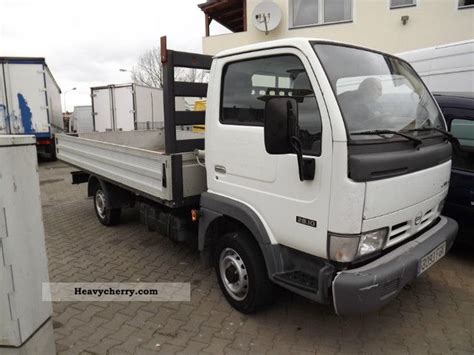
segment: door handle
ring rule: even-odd
[[[227,173],[226,172],[226,168],[224,166],[220,165],[215,165],[215,172],[223,174]]]

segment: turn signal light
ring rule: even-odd
[[[193,222],[196,222],[198,220],[199,216],[198,210],[194,209],[192,209],[191,212],[191,218]]]

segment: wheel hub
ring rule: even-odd
[[[237,270],[234,265],[230,265],[225,271],[225,276],[227,280],[231,283],[235,283],[239,280],[239,276]]]
[[[98,190],[96,193],[95,197],[96,207],[97,212],[101,218],[105,218],[106,202],[105,195],[102,190]]]
[[[226,248],[221,252],[219,260],[219,269],[221,278],[225,288],[231,297],[237,300],[242,300],[247,296],[249,285],[247,269],[240,255],[232,248]]]

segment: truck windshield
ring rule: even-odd
[[[407,133],[411,136],[423,137],[429,135],[437,134],[436,129],[421,129],[425,128],[435,128],[444,129],[439,111],[431,96],[419,77],[409,65],[402,60],[391,56],[357,48],[342,45],[314,43],[314,49],[324,68],[336,97],[344,119],[347,131],[353,140],[376,139],[385,139],[397,136],[389,134],[362,134],[366,132],[377,130],[387,130]]]

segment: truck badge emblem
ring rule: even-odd
[[[423,216],[421,212],[418,214],[417,214],[414,221],[415,225],[419,225],[421,223],[422,217]]]
[[[317,221],[309,219],[304,217],[298,216],[296,216],[296,222],[302,224],[315,228],[317,227]]]

